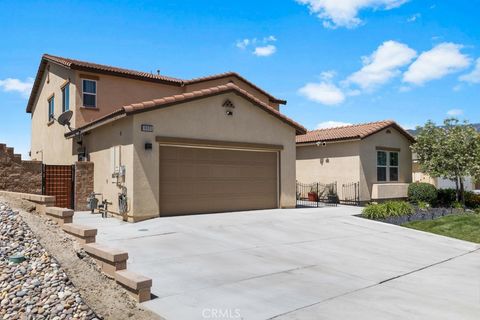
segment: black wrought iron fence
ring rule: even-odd
[[[320,207],[325,205],[332,206],[336,206],[338,203],[337,184],[336,182],[328,184],[318,183],[308,183],[308,184],[297,182],[296,187],[296,193],[297,207]]]
[[[352,183],[342,184],[342,195],[340,201],[341,204],[354,205],[360,205],[360,197],[359,182],[354,182],[356,183]]]

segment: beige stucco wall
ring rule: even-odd
[[[295,129],[262,110],[241,97],[231,93],[220,95],[175,106],[139,114],[133,116],[134,158],[133,162],[134,168],[134,199],[133,206],[135,216],[156,216],[159,212],[159,146],[155,141],[156,136],[215,140],[283,145],[284,149],[280,152],[281,172],[281,184],[280,207],[295,207]],[[234,115],[230,117],[225,115],[225,111],[221,104],[228,98],[235,104]],[[154,124],[154,132],[148,133],[139,131],[141,124]],[[153,150],[144,150],[144,145],[147,141],[153,144]]]
[[[78,127],[121,108],[122,106],[131,104],[178,94],[182,92],[182,88],[179,86],[143,81],[120,77],[77,71],[75,81],[79,89],[78,93],[75,97],[77,116],[75,125]],[[82,85],[83,75],[88,75],[98,77],[97,84],[97,108],[83,108]]]
[[[56,119],[62,112],[62,96],[61,87],[65,84],[68,79],[74,79],[75,72],[58,66],[54,64],[49,64],[49,72],[45,72],[42,81],[40,90],[32,109],[31,120],[31,159],[42,161],[47,164],[73,164],[76,158],[73,154],[73,149],[72,140],[65,139],[64,134],[69,130],[56,122],[48,123],[48,99],[54,93],[54,115]],[[76,87],[71,82],[70,87],[70,108],[72,109],[74,105],[74,97],[76,93]],[[49,80],[47,83],[47,76]],[[75,119],[71,122],[74,123]]]
[[[115,122],[98,128],[84,137],[84,144],[90,159],[94,164],[94,192],[101,193],[103,198],[113,203],[109,207],[109,211],[118,213],[118,194],[124,185],[127,189],[127,194],[129,207],[132,208],[133,204],[134,169],[133,158],[133,130],[131,117],[126,117]],[[117,184],[117,179],[112,177],[112,159],[111,148],[114,146],[120,146],[120,165],[126,165],[126,174],[124,182]],[[96,197],[101,200],[102,197]]]
[[[376,200],[386,200],[391,199],[406,198],[408,194],[408,189],[409,183],[396,183],[393,182],[389,183],[380,183],[382,184],[376,183],[372,184],[371,199]]]
[[[342,185],[352,183],[358,182],[360,178],[359,170],[360,166],[359,151],[360,145],[360,141],[348,141],[350,142],[329,143],[325,146],[308,145],[308,146],[297,145],[297,154],[296,169],[298,182],[305,183],[312,183],[316,182],[325,183],[330,183],[337,182],[337,191],[340,199],[345,199],[342,190]]]
[[[371,200],[372,190],[374,184],[388,184],[391,182],[377,182],[377,147],[381,147],[396,148],[400,149],[399,156],[399,180],[392,183],[410,183],[412,180],[412,153],[410,148],[411,142],[402,134],[394,128],[388,128],[368,137],[362,141],[360,149],[361,168],[360,183],[360,201],[366,201]],[[383,188],[381,193],[383,198],[385,198],[385,192],[391,192],[391,198],[399,198],[406,197],[405,187],[393,188]]]

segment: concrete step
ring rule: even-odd
[[[91,257],[95,259],[97,263],[101,268],[104,273],[111,278],[115,278],[115,272],[121,270],[125,270],[127,265],[128,253],[124,251],[118,249],[112,248],[96,243],[89,243],[84,245],[84,249]]]
[[[71,209],[55,207],[46,207],[45,209],[46,215],[50,216],[51,217],[61,225],[65,224],[72,223],[74,211]]]
[[[95,243],[96,239],[97,231],[97,229],[82,225],[78,224],[69,223],[63,225],[62,228],[65,232],[75,237],[79,243],[83,245],[89,243]]]
[[[151,293],[152,279],[146,277],[142,275],[126,270],[115,271],[115,278],[116,282],[122,285],[138,302],[142,302],[147,301],[151,299]]]

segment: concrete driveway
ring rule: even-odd
[[[76,212],[74,222],[99,227],[97,242],[129,251],[128,269],[153,278],[153,293],[158,297],[142,305],[168,319],[405,319],[480,319],[480,253],[480,245],[367,220],[352,215],[360,212],[360,208],[341,206],[336,208],[273,210],[176,217],[156,219],[134,224],[125,223],[112,218],[102,220],[98,215]]]

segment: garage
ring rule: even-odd
[[[278,178],[278,151],[267,148],[263,150],[245,149],[236,149],[225,147],[173,146],[160,146],[160,180],[159,195],[160,205],[160,216],[167,216],[261,209],[278,208],[279,183]]]

